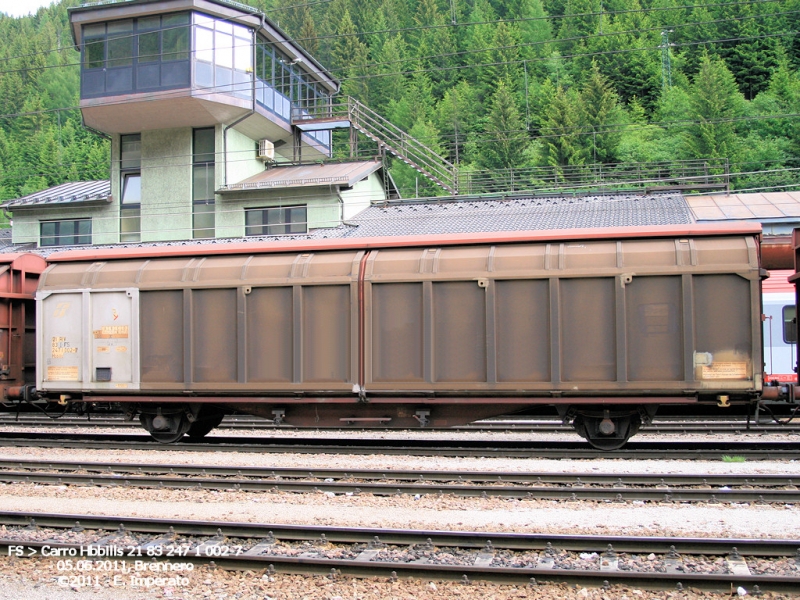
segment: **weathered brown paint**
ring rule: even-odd
[[[266,253],[274,254],[359,249],[364,250],[386,248],[495,244],[505,244],[519,242],[544,242],[548,241],[636,239],[669,239],[690,236],[761,235],[761,224],[731,222],[722,224],[706,224],[578,229],[522,231],[437,235],[401,236],[251,243],[232,243],[210,247],[206,245],[171,247],[70,250],[51,254],[47,261],[53,263],[98,260],[144,259],[194,256],[248,255]]]
[[[62,256],[42,280],[41,289],[50,293],[134,289],[140,293],[141,397],[121,390],[119,400],[263,404],[264,411],[291,405],[297,418],[306,418],[297,406],[354,403],[355,417],[382,419],[369,405],[388,404],[398,407],[462,405],[466,422],[484,415],[541,404],[596,404],[604,406],[696,401],[698,395],[732,394],[747,398],[761,388],[758,310],[759,271],[756,230],[751,227],[732,227],[736,234],[722,228],[670,229],[677,237],[641,237],[642,232],[665,234],[666,228],[629,229],[615,239],[606,231],[584,238],[553,239],[552,232],[468,237],[469,244],[451,245],[439,239],[385,240],[359,247],[354,241],[278,246],[240,245],[238,255],[228,245],[205,248],[206,255],[168,251],[110,261],[110,255],[91,253],[91,261],[75,262],[81,255]],[[444,417],[437,408],[431,416],[455,422],[457,413]],[[366,390],[368,404],[358,403],[360,390]],[[116,397],[98,389],[96,400]],[[718,367],[701,364],[712,356]],[[348,416],[334,412],[325,413],[332,419]]]

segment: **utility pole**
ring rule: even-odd
[[[529,95],[528,84],[527,61],[523,59],[524,73],[525,92],[526,112],[526,130],[530,131],[529,118]]]
[[[665,30],[661,32],[662,40],[661,48],[662,52],[662,87],[664,91],[672,87],[669,47],[670,46],[668,36],[674,30]]]

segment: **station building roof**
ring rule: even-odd
[[[702,221],[739,220],[756,220],[760,221],[765,219],[784,218],[800,219],[800,191],[792,192],[742,193],[719,194],[696,196],[687,196],[686,200],[696,219]]]
[[[97,181],[71,182],[62,184],[16,199],[11,200],[2,204],[2,208],[12,211],[29,208],[41,208],[47,206],[68,204],[73,205],[106,204],[111,202],[111,186],[109,180],[100,180]]]

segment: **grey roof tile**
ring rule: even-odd
[[[470,200],[418,203],[411,202],[372,206],[348,221],[358,226],[344,237],[362,237],[412,235],[427,235],[511,231],[689,224],[695,222],[681,194],[660,194],[656,195],[634,195],[559,197],[524,197],[500,200]]]
[[[76,204],[81,203],[104,201],[110,201],[111,193],[111,185],[109,179],[99,181],[69,182],[16,199],[5,202],[2,207],[11,210],[30,207],[38,207],[48,205]]]
[[[224,238],[94,246],[96,248],[146,248],[215,245],[245,242],[270,242],[351,238],[516,231],[690,224],[695,222],[683,196],[674,194],[639,195],[632,194],[591,196],[527,197],[499,199],[464,198],[426,202],[395,202],[371,206],[338,227],[312,230],[310,233],[278,236],[251,236],[244,238]],[[65,248],[35,248],[36,252],[45,256]],[[19,245],[6,248],[0,247],[0,252],[19,251]]]

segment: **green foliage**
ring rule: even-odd
[[[445,194],[444,190],[422,175],[412,167],[400,161],[396,161],[392,169],[392,176],[403,197],[430,197]],[[436,127],[432,122],[420,116],[408,132],[413,137],[438,154],[444,153],[439,140],[439,133]]]
[[[586,153],[583,143],[581,100],[579,94],[572,89],[566,90],[560,86],[554,89],[551,83],[547,85],[551,100],[541,121],[542,163],[549,166],[558,167],[583,164],[586,162]]]
[[[712,157],[717,158],[735,158],[737,153],[736,125],[735,118],[744,113],[745,102],[730,71],[721,59],[712,59],[706,55],[701,61],[699,69],[692,86],[691,107],[691,117],[696,121],[689,128],[689,145],[694,158]]]
[[[524,151],[530,141],[523,121],[519,113],[511,86],[506,80],[502,78],[497,85],[497,89],[492,98],[490,109],[483,134],[477,138],[470,149],[477,167],[487,169],[503,169],[521,166],[525,161]]]
[[[298,2],[294,0],[243,0],[275,20],[340,81],[343,94],[356,96],[404,130],[424,137],[462,172],[532,166],[561,167],[592,163],[671,161],[696,158],[729,158],[735,187],[767,187],[771,172],[781,181],[795,181],[785,167],[800,167],[800,35],[800,0],[739,3],[662,0],[481,0],[453,3],[443,0],[332,0],[328,2]],[[21,20],[0,16],[0,194],[2,200],[63,182],[108,177],[109,143],[83,128],[78,110],[79,56],[73,46],[66,8],[83,0],[63,0]],[[416,174],[397,160],[391,171],[408,195],[416,193]],[[668,33],[672,87],[662,84],[662,31]],[[440,193],[439,188],[421,180],[420,194]]]
[[[581,94],[582,124],[586,129],[591,131],[591,136],[587,136],[588,155],[593,163],[610,163],[618,160],[617,152],[620,140],[622,120],[624,114],[619,105],[617,93],[610,86],[607,79],[600,73],[598,66],[594,63],[589,77],[584,84]]]
[[[746,462],[746,457],[741,456],[722,455],[722,461],[726,463],[742,463]]]
[[[14,199],[65,182],[107,178],[110,166],[108,141],[99,137],[82,127],[79,113],[75,108],[78,103],[79,87],[78,53],[73,49],[66,8],[80,3],[76,0],[67,0],[60,4],[41,9],[35,15],[18,19],[0,17],[0,55],[3,66],[0,73],[0,200]]]

